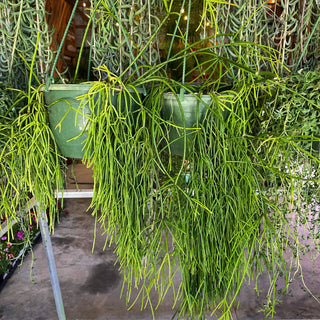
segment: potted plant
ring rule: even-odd
[[[270,172],[286,181],[294,182],[294,176],[276,168],[274,159],[286,159],[285,152],[278,154],[279,148],[272,149],[273,141],[286,142],[263,132],[261,124],[265,103],[261,96],[272,97],[270,70],[256,70],[256,59],[277,65],[277,60],[271,49],[255,43],[245,42],[230,34],[227,42],[214,42],[220,36],[215,33],[188,44],[186,31],[176,35],[182,37],[183,49],[173,55],[169,54],[158,64],[144,63],[143,55],[169,17],[180,16],[181,10],[172,10],[173,1],[163,1],[163,7],[167,13],[141,50],[136,41],[132,40],[126,23],[141,23],[142,11],[147,17],[148,5],[138,14],[140,7],[122,11],[122,15],[130,13],[128,22],[119,18],[112,2],[98,1],[96,9],[105,4],[105,18],[112,16],[119,25],[115,23],[108,27],[120,28],[132,43],[133,53],[120,74],[108,65],[97,65],[97,70],[107,81],[92,82],[86,93],[79,96],[80,105],[91,109],[86,115],[87,136],[84,141],[83,161],[92,168],[95,182],[92,204],[97,230],[106,235],[106,245],[115,244],[121,271],[127,284],[126,299],[130,304],[133,287],[138,287],[143,306],[150,304],[153,311],[150,295],[156,289],[159,305],[170,289],[174,292],[174,305],[177,317],[205,317],[209,311],[226,317],[234,306],[243,283],[257,278],[264,268],[270,277],[269,306],[267,312],[273,312],[276,300],[276,282],[278,271],[287,276],[285,290],[290,280],[283,253],[291,235],[293,248],[299,248],[296,236],[274,197],[278,190],[265,188],[265,177]],[[61,156],[48,123],[43,91],[33,88],[31,71],[27,93],[20,93],[13,107],[21,103],[24,110],[15,121],[0,125],[0,137],[4,147],[1,156],[1,169],[8,182],[1,184],[3,199],[0,211],[14,218],[15,211],[22,202],[27,202],[29,192],[33,192],[43,206],[53,205],[54,190],[63,186],[63,175],[60,168]],[[183,79],[169,78],[167,72],[173,64],[186,63],[189,58],[197,61],[190,71],[211,70],[199,88]],[[182,118],[182,123],[174,125],[171,118],[164,117],[163,106],[164,94],[170,91],[175,98]],[[168,132],[173,127],[181,131],[184,143],[181,157],[171,150]],[[190,94],[197,101],[191,112],[201,117],[193,123],[187,123],[182,101]],[[215,12],[214,2],[204,0],[200,20]],[[142,100],[137,89],[143,85],[149,94]],[[130,113],[130,101],[140,106],[134,116]],[[181,275],[180,287],[175,287],[173,279]],[[74,108],[80,117],[81,111],[69,102],[68,110]],[[201,95],[200,91],[211,96],[209,101]],[[113,99],[117,92],[125,92],[117,97],[117,104]],[[275,151],[268,158],[265,154],[269,149]],[[231,80],[231,90],[224,90]],[[220,110],[228,110],[229,115],[223,115]],[[200,72],[194,80],[203,79]],[[289,200],[287,192],[281,201]],[[21,180],[16,172],[23,172]],[[215,20],[210,18],[213,30]],[[57,126],[63,123],[63,114]],[[119,0],[118,5],[129,3]],[[287,190],[293,190],[294,183]],[[189,2],[188,11],[193,3]]]
[[[131,89],[130,84],[126,90],[126,83],[130,83],[146,66],[146,61],[150,63],[158,58],[157,51],[152,48],[155,35],[153,31],[157,26],[151,19],[155,17],[151,14],[156,9],[155,4],[147,0],[142,6],[143,10],[137,12],[137,7],[131,5],[130,1],[123,0],[116,4],[111,1],[93,1],[86,30],[85,30],[73,81],[76,82],[78,71],[81,61],[81,57],[89,29],[93,24],[90,47],[90,54],[91,60],[88,61],[88,71],[92,65],[98,82],[105,81],[110,84],[106,86],[98,83],[95,87],[94,82],[75,84],[57,84],[51,85],[47,84],[45,92],[46,102],[50,105],[49,114],[52,129],[56,137],[61,150],[65,156],[75,158],[82,158],[84,153],[83,148],[87,130],[89,109],[88,105],[92,99],[97,100],[97,95],[92,92],[96,89],[109,91],[106,95],[112,96],[108,103],[119,106],[122,111],[136,112],[140,99],[139,95],[146,92],[144,88]],[[149,34],[141,40],[137,31]],[[72,121],[75,125],[69,125],[68,119]],[[53,67],[49,81],[53,78]],[[130,100],[132,107],[126,107]],[[149,15],[148,21],[145,16],[147,11]],[[115,83],[119,88],[112,89]],[[60,54],[58,50],[56,60]],[[137,66],[143,63],[144,67]],[[81,96],[82,99],[74,99]],[[148,55],[150,61],[146,60]],[[124,96],[119,98],[119,94]]]
[[[205,1],[194,0],[192,1],[179,1],[171,2],[167,5],[170,19],[163,26],[161,31],[165,39],[162,44],[162,52],[163,68],[171,81],[169,86],[164,80],[162,108],[165,119],[171,121],[171,125],[167,126],[167,138],[170,143],[170,152],[180,155],[188,153],[187,146],[192,135],[192,126],[199,127],[199,122],[205,118],[204,113],[210,106],[214,106],[222,119],[226,120],[228,114],[232,109],[233,102],[242,99],[237,95],[248,96],[247,99],[255,99],[256,95],[250,88],[250,84],[257,83],[275,75],[271,72],[261,72],[255,66],[255,61],[259,58],[261,64],[268,63],[271,71],[276,67],[272,65],[272,57],[276,54],[272,49],[261,45],[246,41],[241,41],[237,38],[237,34],[229,35],[228,41],[223,40],[226,34],[218,34],[218,26],[213,24],[218,18],[214,16],[215,8],[215,3],[209,3]],[[247,59],[242,58],[245,51]],[[259,91],[259,84],[254,90]],[[225,7],[231,5],[226,3]],[[184,128],[188,128],[185,132]]]
[[[278,204],[279,197],[269,196],[277,191],[264,187],[265,178],[270,172],[285,179],[284,173],[276,170],[272,160],[281,155],[276,152],[268,162],[261,156],[260,149],[267,151],[266,145],[274,142],[259,133],[260,123],[266,97],[272,96],[270,85],[276,75],[269,71],[278,70],[276,55],[272,48],[238,39],[237,34],[228,36],[229,42],[217,42],[211,51],[201,40],[193,44],[186,44],[183,49],[157,66],[157,71],[164,71],[167,65],[176,66],[201,53],[212,59],[204,59],[203,66],[209,63],[219,73],[198,88],[210,92],[215,104],[208,103],[196,94],[194,86],[170,78],[164,73],[156,78],[159,85],[154,85],[145,103],[150,113],[147,121],[152,137],[154,157],[152,171],[148,171],[154,190],[153,199],[148,199],[150,211],[141,213],[136,209],[133,222],[141,222],[133,225],[129,215],[124,222],[119,220],[110,228],[115,232],[115,225],[119,226],[119,237],[125,241],[121,236],[130,225],[131,234],[139,234],[138,242],[130,242],[134,249],[130,248],[131,255],[123,248],[119,253],[126,268],[126,278],[130,280],[133,275],[144,284],[146,280],[142,275],[147,271],[147,283],[156,283],[161,294],[172,288],[172,280],[179,269],[183,280],[177,298],[179,316],[205,316],[207,311],[224,310],[224,317],[230,311],[246,277],[258,277],[260,270],[265,269],[270,275],[270,294],[267,312],[273,314],[276,301],[276,269],[286,276],[285,292],[289,283],[290,272],[286,268],[283,254],[288,244],[288,235],[293,236],[292,247],[298,249],[297,235],[282,213],[283,208]],[[172,118],[163,117],[163,94],[170,90],[175,101],[182,119],[181,123],[173,123]],[[183,102],[187,93],[193,95],[196,102],[191,110],[200,117],[187,125]],[[170,142],[170,130],[178,131],[183,144],[182,151],[176,157],[172,148],[177,140],[177,135]],[[141,295],[148,297],[151,287],[142,286]],[[229,111],[228,117],[223,117],[218,106]],[[231,80],[231,90],[224,90],[223,86]],[[259,66],[274,65],[271,69],[259,69]],[[175,12],[177,17],[182,12],[181,8]],[[143,76],[148,82],[148,71]],[[219,39],[219,35],[215,33],[213,39]],[[260,61],[262,65],[257,65],[254,61]],[[143,265],[137,260],[142,257]],[[170,267],[178,264],[177,269]],[[160,294],[159,301],[164,297]]]
[[[41,113],[46,110],[39,106],[44,102],[40,97],[39,92],[33,88],[43,82],[52,62],[52,55],[46,50],[51,44],[51,32],[46,28],[45,17],[45,1],[38,1],[30,2],[21,0],[18,5],[4,0],[0,6],[0,34],[2,41],[1,62],[1,83],[2,93],[0,118],[1,134],[1,192],[2,196],[1,207],[1,217],[5,216],[10,228],[16,217],[16,211],[25,206],[30,197],[30,191],[33,190],[39,200],[55,214],[56,210],[53,191],[56,187],[62,189],[62,173],[60,169],[60,156],[50,154],[56,148],[51,146],[51,135],[43,121],[47,117]],[[58,172],[56,179],[46,186],[41,186],[42,178],[46,177],[49,172]],[[43,160],[38,152],[40,146],[50,153],[44,152]],[[31,175],[34,175],[34,186],[32,180]],[[32,139],[38,140],[32,144]]]

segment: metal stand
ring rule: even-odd
[[[53,251],[49,230],[47,221],[47,217],[45,211],[39,205],[36,201],[33,204],[35,205],[39,214],[40,232],[41,230],[42,241],[45,248],[48,266],[52,288],[59,320],[66,320],[66,318],[63,303],[56,266]],[[55,198],[92,198],[93,194],[93,189],[75,190],[68,189],[61,192],[55,194]]]

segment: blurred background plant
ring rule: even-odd
[[[217,28],[216,34],[225,34],[225,36],[217,40],[221,44],[229,41],[230,37],[236,37],[241,41],[246,41],[268,46],[277,50],[280,62],[277,71],[280,76],[284,76],[288,75],[289,71],[296,71],[302,68],[314,69],[319,64],[319,46],[318,41],[320,34],[319,18],[320,16],[320,5],[319,1],[299,0],[270,0],[266,1],[260,0],[234,0],[232,5],[222,1],[216,1],[216,5],[213,9],[216,14],[215,24]],[[262,60],[257,56],[254,63],[258,68],[258,70],[270,70],[270,66],[266,60]],[[220,53],[227,49],[228,55],[233,56],[232,48],[225,47],[217,48]]]
[[[33,208],[29,211],[23,212],[17,216],[17,220],[9,229],[7,223],[12,223],[12,221],[7,221],[5,217],[1,218],[1,222],[0,251],[0,290],[16,268],[20,266],[26,254],[32,251],[32,247],[36,242],[40,235],[40,231],[38,223],[37,211]],[[62,210],[60,202],[55,203],[60,213],[60,218],[62,218],[69,213]],[[47,209],[46,214],[49,220],[50,213]]]
[[[0,37],[2,45],[0,51],[0,83],[9,88],[27,89],[30,71],[43,81],[47,76],[53,57],[53,53],[50,49],[52,31],[50,31],[46,22],[45,1],[41,0],[21,0],[13,2],[8,0],[3,0],[0,4]],[[32,61],[38,32],[40,32],[40,39],[38,43],[38,51],[32,71],[29,69]]]
[[[320,78],[318,69],[310,70],[301,69],[297,72],[272,83],[272,94],[261,110],[260,145],[257,145],[257,151],[264,161],[272,166],[273,171],[267,172],[265,183],[267,188],[267,194],[274,197],[283,215],[290,220],[290,224],[297,234],[301,234],[301,252],[311,252],[316,256],[320,249],[319,234],[319,168],[320,108],[319,93]],[[282,199],[288,199],[287,203]]]

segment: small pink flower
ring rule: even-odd
[[[12,246],[12,243],[8,242],[7,245],[9,248]]]
[[[13,258],[13,254],[9,254],[9,258]]]
[[[17,237],[19,240],[23,240],[24,233],[22,231],[18,231],[17,233]]]
[[[1,237],[1,240],[6,240],[7,238],[8,237],[5,236]]]

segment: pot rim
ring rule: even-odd
[[[205,102],[210,102],[212,99],[211,95],[207,94],[193,93],[195,94],[189,93],[184,93],[183,100],[180,101],[189,100],[199,100],[194,95],[199,96],[197,97]],[[172,92],[165,92],[167,93],[163,93],[163,99],[166,100],[177,100],[177,97],[179,100],[179,94],[175,94]]]
[[[61,83],[57,84],[56,83],[50,84],[48,90],[45,90],[45,86],[41,88],[41,91],[47,92],[54,91],[75,91],[80,90],[78,91],[88,90],[96,83],[100,82],[98,81],[91,81],[93,82],[88,82],[76,84],[65,84]],[[140,95],[143,91],[143,89],[138,87],[135,87],[135,89]],[[129,86],[125,88],[127,89],[126,90],[131,92],[135,91]],[[120,87],[116,87],[114,88],[118,88]]]

